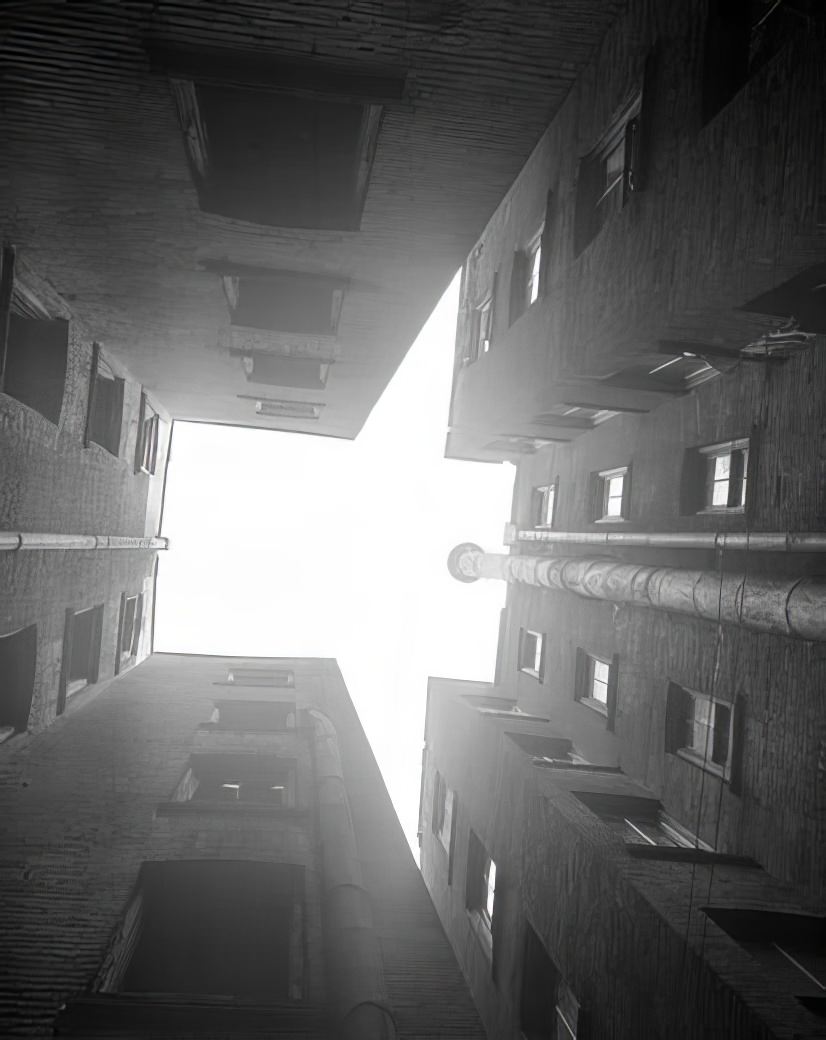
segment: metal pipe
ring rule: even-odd
[[[571,592],[584,597],[624,603],[686,614],[712,621],[738,625],[751,630],[826,642],[826,578],[807,578],[781,581],[748,577],[742,574],[660,567],[622,563],[610,558],[578,557],[542,557],[486,553],[475,543],[464,543],[455,547],[447,561],[452,576],[465,583],[488,578]]]
[[[152,537],[26,532],[0,531],[0,552],[7,551],[68,549],[85,550],[97,550],[108,549],[115,550],[130,549],[159,551],[169,549],[169,539],[165,537]]]
[[[521,529],[511,523],[505,527],[505,545],[517,542],[558,543],[627,547],[646,547],[745,550],[798,553],[807,552],[826,552],[826,532],[588,532],[560,531],[549,529]]]

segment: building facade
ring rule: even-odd
[[[324,659],[244,659],[152,655],[46,731],[7,745],[2,756],[3,874],[2,999],[0,1025],[3,1036],[142,1037],[377,1037],[484,1037],[484,1033],[411,854],[335,661]]]

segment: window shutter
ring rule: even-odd
[[[623,478],[623,489],[621,511],[622,517],[627,520],[631,520],[631,501],[632,479],[632,467],[629,463]]]
[[[607,727],[610,732],[615,732],[615,727],[617,704],[618,678],[619,672],[619,654],[614,654],[611,660],[607,692]]]
[[[758,483],[758,474],[761,439],[761,429],[755,425],[750,430],[748,442],[748,460],[745,474],[747,481],[746,499],[744,510],[746,521],[750,525],[755,516],[755,503],[757,499]]]
[[[588,521],[593,522],[601,518],[603,514],[604,482],[597,471],[590,474],[588,490]]]
[[[495,340],[496,316],[498,289],[499,273],[498,268],[494,271],[491,290],[491,303],[489,323],[489,336],[491,348],[492,348]]]
[[[743,784],[743,765],[745,734],[746,702],[744,695],[738,695],[735,699],[733,706],[732,735],[732,742],[730,762],[729,784],[731,793],[738,795],[742,794]]]
[[[550,281],[549,272],[552,236],[551,236],[554,207],[554,191],[548,190],[546,198],[545,216],[541,239],[541,252],[539,277],[540,295],[545,295]]]
[[[120,671],[120,666],[122,653],[123,637],[123,629],[125,616],[126,602],[126,594],[122,593],[120,599],[119,615],[116,650],[114,662],[114,674],[118,675]]]
[[[574,223],[574,255],[578,257],[594,237],[599,229],[599,216],[597,210],[597,202],[601,194],[604,175],[604,166],[597,156],[587,155],[580,160],[576,190],[576,199]]]
[[[575,699],[579,700],[589,692],[586,689],[588,674],[588,656],[584,650],[578,647],[576,650],[575,663],[574,692]]]
[[[544,682],[544,678],[546,662],[547,644],[547,634],[544,632],[541,638],[540,661],[538,678],[540,683]]]
[[[527,269],[527,259],[525,253],[520,250],[515,250],[513,258],[510,286],[509,315],[509,326],[513,324],[521,315],[525,308]]]
[[[137,473],[141,471],[144,452],[144,427],[146,408],[146,394],[142,391],[140,397],[135,455],[134,466],[134,472]]]
[[[441,774],[437,771],[434,777],[433,797],[432,801],[431,826],[433,833],[438,835],[441,826],[440,815],[440,798]]]
[[[672,753],[685,746],[685,731],[689,708],[692,699],[691,694],[675,683],[670,683],[667,692],[665,734],[665,750]]]
[[[121,378],[115,378],[110,401],[110,408],[108,438],[107,443],[112,454],[117,456],[119,452],[122,421],[125,380]]]
[[[137,600],[133,629],[133,633],[131,645],[131,653],[133,656],[137,655],[140,640],[144,594],[140,593]]]
[[[707,465],[707,459],[695,447],[685,450],[681,475],[680,492],[680,515],[687,515],[695,513],[702,509],[704,504],[705,480]]]
[[[92,438],[95,407],[95,401],[97,394],[97,376],[100,353],[100,345],[95,341],[92,346],[92,356],[90,372],[89,394],[88,397],[86,421],[84,436],[84,447],[88,447]]]
[[[94,610],[93,626],[90,639],[90,654],[88,674],[90,684],[96,683],[99,679],[100,663],[100,656],[102,637],[103,606],[99,606]]]
[[[624,191],[635,193],[645,190],[647,177],[650,170],[650,156],[652,151],[653,133],[653,115],[656,96],[656,83],[657,61],[656,52],[652,49],[646,58],[643,76],[642,96],[640,112],[638,116],[630,120],[626,128],[625,174]]]
[[[61,663],[61,671],[56,714],[61,715],[65,709],[71,661],[72,640],[74,621],[74,613],[73,609],[67,609],[65,613],[64,634]]]
[[[454,790],[452,801],[451,826],[450,831],[448,861],[448,885],[452,884],[456,842],[458,811],[458,798]]]

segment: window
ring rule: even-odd
[[[525,753],[533,757],[545,759],[552,761],[572,761],[572,742],[565,738],[550,737],[538,734],[507,732],[507,737]]]
[[[230,348],[230,354],[240,356],[243,372],[248,382],[270,385],[315,390],[323,389],[326,385],[332,363],[308,357],[300,357],[261,351]]]
[[[401,101],[404,96],[405,78],[394,69],[346,69],[310,59],[232,53],[227,48],[217,52],[189,50],[153,43],[148,48],[155,64],[169,73],[200,209],[227,217],[271,226],[358,230],[376,147],[383,104]]]
[[[216,707],[210,726],[220,730],[244,732],[277,732],[295,728],[296,722],[296,706],[294,701],[221,700],[216,702]]]
[[[156,469],[159,433],[159,416],[149,403],[146,395],[142,390],[141,395],[138,422],[138,432],[136,445],[135,472],[143,472],[151,475],[155,473]]]
[[[123,594],[121,598],[118,633],[118,642],[115,663],[115,675],[124,667],[134,662],[137,656],[140,642],[143,600],[142,594],[130,597]]]
[[[680,756],[725,779],[729,779],[732,765],[734,709],[733,704],[715,700],[709,695],[686,689],[673,682],[668,687],[666,710],[666,750]]]
[[[544,674],[545,635],[541,633],[526,629],[521,629],[518,652],[518,670],[542,681]]]
[[[704,123],[710,121],[721,109],[727,105],[753,75],[772,58],[805,22],[805,17],[792,5],[765,0],[756,0],[746,3],[733,3],[728,0],[710,0],[706,33],[703,72],[702,113]]]
[[[94,343],[91,374],[90,394],[87,417],[86,443],[95,442],[115,456],[119,454],[121,434],[124,388],[125,382],[123,378],[117,377],[103,358],[98,344]]]
[[[800,914],[742,909],[721,909],[706,907],[703,911],[751,956],[775,982],[791,993],[809,1010],[821,1016],[826,1016],[826,918]]]
[[[225,754],[198,753],[190,756],[190,765],[177,787],[171,800],[173,804],[192,803],[186,807],[194,810],[214,811],[247,807],[276,809],[295,807],[295,763],[271,756],[253,753]],[[168,811],[168,804],[160,810]]]
[[[69,609],[66,613],[61,671],[61,681],[57,709],[57,715],[64,710],[67,699],[86,687],[98,681],[103,614],[103,604],[78,612]]]
[[[320,418],[324,404],[320,402],[308,402],[257,397],[253,395],[237,395],[242,399],[251,400],[255,402],[254,408],[257,415],[284,418],[294,418],[316,420]]]
[[[684,457],[681,481],[680,508],[683,514],[706,512],[742,512],[746,509],[749,460],[749,439],[740,439],[698,448],[687,449]]]
[[[28,726],[34,689],[37,649],[37,625],[31,625],[14,632],[0,636],[0,727],[0,743],[17,732],[25,732]]]
[[[493,297],[489,296],[480,305],[473,309],[471,317],[471,343],[469,355],[466,359],[468,363],[475,361],[480,357],[489,352],[492,339],[493,303]]]
[[[495,907],[496,881],[496,865],[472,829],[469,836],[468,861],[466,888],[466,905],[468,910],[476,913],[487,930],[491,931]]]
[[[455,821],[455,792],[447,786],[444,776],[437,771],[434,781],[433,808],[432,813],[432,829],[447,853],[451,855]]]
[[[294,687],[294,673],[290,670],[278,670],[262,668],[238,666],[230,668],[227,674],[226,685],[249,686]]]
[[[574,235],[574,254],[579,255],[596,236],[610,217],[624,206],[631,192],[641,190],[641,124],[642,90],[638,92],[627,102],[595,147],[580,160],[577,184]]]
[[[591,655],[581,648],[576,648],[575,699],[608,719],[608,728],[613,730],[616,713],[616,702],[619,660],[617,654],[610,660]]]
[[[540,486],[533,488],[532,502],[533,522],[535,527],[550,527],[554,525],[557,492],[557,483]]]
[[[712,852],[711,846],[701,841],[662,811],[659,801],[653,798],[586,792],[573,792],[577,798],[607,826],[627,844],[669,847],[694,848]]]
[[[59,422],[64,392],[68,351],[68,321],[53,320],[48,311],[32,292],[15,277],[16,254],[13,245],[2,248],[0,270],[0,392],[15,398],[55,424]]]
[[[543,231],[541,227],[523,250],[517,250],[514,254],[511,277],[509,316],[509,324],[513,324],[541,295],[542,273],[542,251]]]
[[[795,318],[800,329],[810,333],[826,334],[826,292],[822,289],[826,282],[826,264],[821,263],[813,266],[756,298],[743,305],[741,310],[774,316],[788,322]]]
[[[620,522],[629,519],[630,493],[630,470],[628,466],[602,471],[592,475],[593,499],[592,520],[596,522]]]
[[[707,360],[695,354],[686,352],[668,357],[652,355],[614,373],[602,380],[605,384],[620,388],[677,395],[682,394],[714,377],[718,373]]]
[[[304,272],[276,270],[233,265],[222,262],[213,262],[204,266],[220,275],[229,306],[233,326],[323,337],[333,337],[337,334],[343,301],[348,284],[345,279]]]
[[[608,409],[563,403],[554,406],[549,410],[535,416],[534,420],[537,424],[564,429],[583,430],[592,429],[607,420],[616,416],[619,412]]]
[[[571,989],[550,957],[541,941],[530,925],[526,925],[526,938],[523,958],[520,1009],[520,1029],[525,1040],[576,1040],[579,1014],[579,1005]]]
[[[142,865],[136,889],[94,988],[101,992],[140,993],[150,1000],[155,993],[213,997],[232,1002],[239,999],[264,1004],[300,999],[303,994],[303,868],[298,865],[226,860],[181,860],[146,863]]]

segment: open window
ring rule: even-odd
[[[705,124],[729,103],[755,73],[770,61],[805,23],[805,8],[809,5],[779,3],[774,0],[753,0],[746,2],[731,0],[709,0],[703,64],[702,99],[702,117]]]
[[[190,756],[190,764],[172,796],[172,804],[187,804],[194,811],[244,810],[294,808],[296,803],[295,780],[295,762],[274,756],[251,753],[197,753]]]
[[[533,526],[538,527],[549,528],[554,527],[556,511],[558,480],[553,483],[534,487],[532,494],[532,516]]]
[[[541,226],[524,247],[514,253],[511,275],[509,318],[509,324],[513,324],[541,295],[543,262],[542,257],[543,229]]]
[[[604,384],[619,388],[674,395],[683,394],[714,377],[718,373],[707,360],[693,353],[686,352],[669,356],[657,355],[650,355],[620,369],[603,379]]]
[[[528,629],[520,629],[518,652],[518,670],[541,681],[544,677],[545,661],[545,634]]]
[[[234,219],[275,226],[358,231],[374,157],[383,105],[403,99],[406,79],[395,68],[331,65],[318,60],[229,50],[187,49],[153,43],[148,46],[155,65],[170,75],[190,168],[202,210]]]
[[[596,236],[607,221],[625,205],[631,194],[642,187],[642,126],[641,121],[643,90],[638,90],[624,105],[595,146],[580,160],[576,191],[576,202],[574,226],[574,253],[577,257]]]
[[[730,702],[718,700],[707,694],[685,688],[671,681],[668,686],[666,708],[666,751],[679,756],[707,771],[715,774],[727,780],[731,778],[735,749],[735,705]]]
[[[87,416],[86,445],[93,441],[115,456],[119,455],[121,435],[125,380],[116,375],[109,364],[105,360],[98,344],[94,344],[90,380],[90,391]]]
[[[296,725],[296,705],[294,701],[232,700],[220,700],[215,702],[216,708],[210,726],[219,730],[242,732],[282,732],[294,729]]]
[[[319,360],[311,357],[300,357],[264,351],[247,350],[232,347],[229,353],[241,357],[242,369],[248,382],[277,386],[303,389],[320,390],[326,386],[332,362]]]
[[[159,437],[159,428],[160,422],[159,415],[149,402],[146,394],[142,390],[141,394],[136,444],[135,467],[135,472],[142,472],[152,475],[156,471]]]
[[[665,813],[657,799],[599,792],[576,792],[572,793],[615,834],[625,843],[631,845],[694,848],[706,851],[713,851],[711,846],[701,841]]]
[[[576,1040],[579,1015],[579,1004],[573,992],[550,957],[541,941],[530,925],[526,925],[526,936],[522,967],[522,979],[519,1011],[521,1032],[525,1040]]]
[[[624,466],[594,473],[591,477],[592,499],[591,516],[592,522],[620,522],[630,519],[630,466]]]
[[[63,649],[61,669],[61,681],[56,714],[62,714],[68,699],[88,686],[97,682],[99,677],[100,656],[103,618],[103,604],[81,611],[67,610],[65,619]]]
[[[455,791],[447,786],[444,776],[438,770],[435,774],[431,825],[433,832],[450,857],[452,853],[455,825],[455,810],[456,796]]]
[[[729,909],[706,907],[703,912],[742,947],[774,982],[795,996],[804,1007],[821,1017],[826,1017],[826,917],[750,909]]]
[[[0,391],[28,406],[53,423],[58,424],[61,414],[67,368],[69,325],[64,319],[53,319],[41,302],[24,286],[14,278],[15,256],[13,248],[7,247],[2,252],[2,270],[0,274],[0,329],[8,318],[5,340],[0,339]]]
[[[37,625],[31,625],[0,637],[0,742],[18,732],[27,731],[34,690],[37,649]]]
[[[346,279],[305,272],[251,268],[225,264],[209,264],[207,268],[221,274],[224,290],[230,309],[231,321],[234,326],[324,337],[333,337],[337,334],[343,300],[348,284]]]
[[[606,717],[609,729],[613,730],[616,713],[616,706],[619,662],[617,654],[609,659],[590,654],[581,648],[576,649],[575,700]]]
[[[143,607],[143,593],[129,597],[124,593],[121,597],[119,618],[118,637],[115,659],[115,674],[134,663],[138,655],[141,631]]]
[[[172,995],[190,998],[203,996],[230,1002],[245,1001],[268,1004],[301,999],[303,995],[303,868],[297,865],[247,861],[202,859],[143,863],[136,888],[94,988],[105,993],[142,994],[147,999],[169,1000]]]
[[[496,905],[496,865],[473,830],[469,830],[469,838],[466,885],[466,907],[477,919],[490,934]]]
[[[572,742],[566,738],[552,737],[539,734],[507,732],[506,736],[526,754],[536,759],[541,759],[551,762],[569,762],[582,761],[580,757],[574,752]]]
[[[235,666],[228,669],[226,682],[217,685],[252,686],[258,686],[282,688],[290,688],[295,685],[294,672],[290,670],[285,670],[240,666]]]
[[[749,439],[739,439],[687,450],[684,457],[681,490],[681,512],[685,514],[701,512],[742,512],[746,507],[749,459]]]

